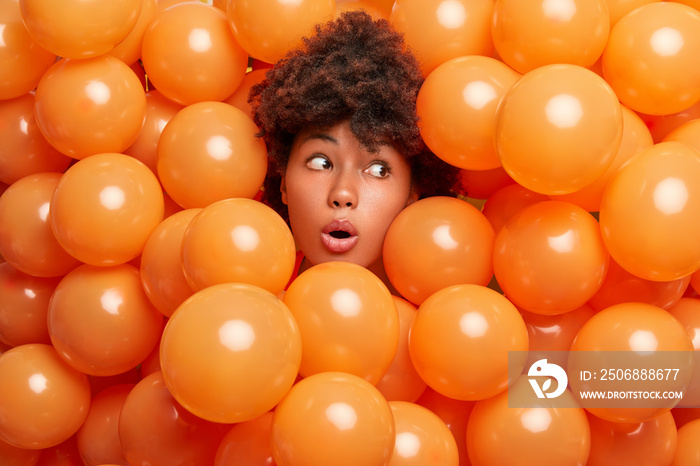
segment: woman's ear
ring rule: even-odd
[[[419,199],[419,194],[415,188],[411,187],[407,201],[406,206],[408,206],[415,202]]]
[[[283,203],[283,204],[287,205],[287,199],[286,182],[286,178],[284,174],[281,177],[280,187],[281,199]]]

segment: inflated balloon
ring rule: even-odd
[[[584,410],[577,407],[561,407],[555,404],[564,399],[574,402],[570,391],[565,391],[556,401],[549,399],[541,399],[536,407],[509,407],[509,397],[518,397],[520,393],[531,398],[532,388],[525,377],[521,377],[506,391],[488,399],[477,401],[470,415],[467,430],[467,449],[472,465],[503,465],[524,466],[534,464],[552,466],[567,464],[586,464],[591,444],[589,425]]]
[[[676,450],[678,433],[671,412],[666,412],[650,420],[639,423],[616,423],[603,420],[589,414],[588,418],[591,432],[591,447],[587,466],[610,466],[622,464],[671,464]]]
[[[696,464],[700,459],[700,446],[696,440],[700,434],[700,420],[695,420],[679,428],[677,434],[676,451],[672,461],[673,466],[690,466]]]
[[[229,0],[227,11],[230,26],[237,41],[250,56],[268,63],[275,63],[280,59],[290,50],[302,44],[301,38],[313,33],[315,24],[332,20],[335,12],[335,0],[300,0],[293,2],[281,0],[260,0],[256,2],[242,2]]]
[[[100,465],[105,464],[127,464],[122,449],[119,436],[119,417],[124,403],[134,384],[121,384],[104,390],[92,398],[87,418],[77,433],[77,443],[81,458],[88,464]]]
[[[226,434],[219,445],[214,462],[214,466],[228,466],[241,464],[256,465],[270,465],[274,464],[272,457],[272,447],[270,442],[273,413],[269,412],[254,419],[234,425]]]
[[[154,89],[146,92],[146,114],[144,124],[137,138],[134,143],[123,151],[124,154],[132,156],[142,162],[150,168],[153,173],[157,175],[157,150],[158,142],[167,123],[183,108],[182,105],[176,103],[162,96],[160,92]]]
[[[224,102],[234,106],[243,111],[249,118],[253,119],[252,107],[248,100],[249,93],[252,86],[263,81],[266,75],[267,69],[259,69],[255,70],[252,70],[245,75],[240,85],[233,94],[224,101]]]
[[[482,212],[492,225],[496,234],[508,221],[508,220],[524,208],[530,205],[550,199],[548,196],[530,190],[518,184],[512,184],[500,189],[490,196],[483,205]]]
[[[162,373],[159,371],[145,377],[130,391],[125,400],[118,421],[118,431],[124,455],[131,465],[167,465],[178,464],[201,465],[212,465],[219,444],[226,433],[231,427],[226,424],[219,424],[207,421],[194,415],[180,405],[170,393],[164,381]]]
[[[142,0],[124,0],[107,4],[98,0],[71,0],[58,3],[48,0],[20,0],[20,9],[23,21],[32,37],[44,48],[54,54],[62,57],[83,59],[105,54],[126,38],[137,22],[142,4]]]
[[[700,120],[696,119],[685,123],[671,131],[668,135],[664,137],[663,141],[675,141],[684,143],[700,151]]]
[[[569,194],[550,196],[553,200],[560,200],[573,203],[590,212],[598,212],[605,187],[615,173],[639,152],[652,146],[653,140],[649,130],[642,120],[636,113],[624,106],[621,106],[623,121],[623,130],[620,145],[611,164],[603,174],[591,183],[576,191]]]
[[[13,99],[0,100],[0,120],[3,126],[3,136],[0,140],[0,181],[7,184],[11,184],[23,177],[40,172],[62,172],[71,164],[72,159],[62,154],[48,143],[38,128],[35,118],[35,94],[31,92]]]
[[[279,466],[289,466],[301,464],[308,466],[325,466],[329,464],[340,466],[354,466],[359,465],[378,466],[387,464],[393,452],[396,433],[391,409],[378,390],[365,380],[351,374],[339,372],[327,372],[313,375],[303,379],[294,386],[276,408],[273,418],[271,438],[274,462]]]
[[[700,364],[700,299],[683,297],[677,303],[668,309],[669,313],[677,319],[684,327],[693,344],[694,350],[694,373],[689,385],[684,394],[683,399],[679,402],[678,406],[682,408],[687,407],[700,407],[700,372],[697,368]]]
[[[136,74],[123,61],[108,55],[83,60],[62,59],[55,63],[43,76],[37,87],[35,117],[40,130],[50,144],[64,154],[77,159],[82,159],[90,155],[107,152],[120,152],[129,147],[136,139],[143,125],[146,111],[145,92]]]
[[[410,358],[408,343],[408,336],[416,315],[416,307],[404,299],[393,296],[399,318],[399,327],[400,335],[396,354],[388,370],[376,386],[388,401],[402,401],[415,402],[425,390],[427,385],[419,376]]]
[[[435,68],[451,59],[471,55],[491,56],[494,50],[491,35],[490,26],[494,4],[493,0],[396,0],[391,12],[390,21],[393,28],[404,35],[404,39],[420,63],[424,76],[428,76]]]
[[[303,352],[299,374],[304,377],[321,372],[339,371],[349,373],[362,378],[374,385],[378,383],[388,370],[397,352],[399,340],[399,319],[392,295],[382,281],[370,271],[358,265],[347,262],[326,262],[314,266],[303,272],[291,283],[284,296],[284,302],[292,312],[300,330]]]
[[[170,318],[163,333],[161,344],[161,363],[165,381],[174,398],[188,410],[197,416],[214,422],[225,423],[243,422],[259,416],[270,410],[284,397],[296,378],[301,360],[301,340],[299,329],[289,309],[273,294],[256,286],[237,283],[227,283],[209,287],[196,293],[183,303]]]
[[[603,238],[612,258],[623,268],[632,274],[648,280],[661,281],[675,280],[691,274],[700,268],[700,243],[696,240],[700,234],[700,186],[697,182],[700,177],[700,151],[680,142],[662,142],[641,152],[611,179],[602,198],[600,212],[600,224]]]
[[[149,236],[162,220],[164,205],[162,189],[155,176],[144,164],[129,156],[115,153],[95,154],[80,161],[68,169],[59,181],[50,203],[49,220],[58,243],[72,256],[85,263],[103,266],[114,265],[130,261],[140,254]]]
[[[123,373],[110,376],[96,376],[90,375],[88,376],[93,398],[105,390],[120,385],[134,385],[142,379],[141,367],[140,365]]]
[[[645,303],[629,302],[611,306],[597,313],[582,326],[572,344],[568,362],[569,383],[575,398],[580,399],[579,391],[602,389],[606,381],[583,381],[578,371],[599,368],[632,369],[642,364],[662,364],[664,368],[679,369],[675,375],[666,379],[607,381],[607,389],[612,390],[621,387],[627,390],[642,388],[664,391],[682,391],[687,387],[692,376],[693,354],[693,345],[683,325],[674,317],[662,308]],[[584,408],[593,415],[610,422],[635,423],[643,422],[666,413],[678,403],[680,399],[646,400],[641,398],[636,402],[627,401],[624,405],[620,400],[608,399],[584,403]],[[648,360],[653,356],[657,358],[650,362],[640,359],[643,354]]]
[[[20,12],[19,0],[3,1],[0,7],[0,26],[2,30],[2,42],[0,46],[0,60],[3,64],[0,74],[0,100],[17,98],[35,89],[42,75],[56,61],[56,55],[44,49],[32,38],[23,22]]]
[[[177,113],[162,130],[157,149],[157,171],[166,192],[179,204],[185,208],[204,207],[214,202],[234,197],[254,198],[262,185],[267,171],[267,152],[263,140],[255,136],[259,130],[250,118],[240,109],[222,102],[201,102],[188,106]]]
[[[609,265],[608,271],[600,288],[588,303],[597,311],[601,310],[616,304],[633,301],[649,303],[668,310],[678,302],[682,297],[689,285],[690,277],[688,276],[668,281],[654,281],[641,278],[629,273],[612,259]]]
[[[611,86],[622,103],[636,111],[656,115],[665,115],[679,112],[695,104],[700,98],[700,71],[693,65],[693,61],[700,51],[700,11],[686,5],[674,2],[655,2],[640,7],[630,12],[618,21],[612,29],[602,59],[603,73],[606,80]]]
[[[602,239],[598,223],[590,214],[578,206],[560,201],[544,201],[524,208],[507,222],[497,234],[494,249],[494,273],[499,285],[509,299],[518,306],[528,311],[543,314],[561,314],[578,308],[587,302],[600,288],[604,280],[610,259]]]
[[[145,292],[153,305],[165,316],[170,317],[177,307],[194,293],[185,276],[182,265],[181,253],[184,234],[192,220],[202,209],[187,209],[174,214],[163,221],[153,232],[144,246],[140,264],[141,278]]]
[[[50,340],[47,327],[47,316],[50,299],[60,280],[58,277],[48,278],[31,276],[19,271],[6,262],[1,262],[0,267],[0,341],[15,346],[32,343],[41,343],[50,344]]]
[[[389,20],[390,16],[384,9],[371,3],[371,0],[336,0],[336,6],[335,13],[337,17],[346,11],[362,10],[371,16],[375,21],[380,19]]]
[[[497,113],[495,136],[496,149],[503,167],[515,181],[531,190],[545,194],[565,194],[578,190],[594,181],[605,172],[611,164],[619,147],[622,135],[622,113],[617,96],[602,78],[588,69],[576,65],[560,64],[540,67],[527,73],[506,92]]]
[[[460,199],[445,197],[430,197],[415,202],[400,212],[388,229],[383,246],[383,256],[386,272],[392,284],[403,297],[419,306],[429,296],[439,290],[452,285],[469,283],[481,285],[488,284],[493,274],[492,260],[494,235],[493,228],[483,214],[471,204]]]
[[[390,401],[389,405],[393,414],[396,432],[396,440],[393,454],[388,466],[413,465],[435,465],[458,466],[459,461],[457,444],[451,432],[441,418],[426,408],[417,404],[403,401]]]
[[[155,16],[148,26],[143,37],[142,52],[142,60],[147,74],[154,85],[165,97],[183,105],[187,105],[204,101],[222,101],[231,95],[241,83],[246,70],[248,57],[246,53],[234,39],[225,14],[216,7],[198,2],[187,2],[173,5]]]
[[[428,146],[438,157],[451,164],[460,168],[474,170],[484,170],[496,168],[501,165],[493,143],[496,114],[497,109],[505,92],[517,81],[520,75],[501,62],[493,58],[473,55],[456,58],[443,63],[430,73],[419,91],[416,104],[416,110],[419,118],[421,135]],[[483,4],[491,3],[487,0]]]
[[[690,285],[693,289],[695,292],[700,294],[700,270],[691,275],[690,280]]]
[[[282,291],[291,277],[295,262],[295,250],[294,239],[289,228],[282,218],[269,207],[257,201],[247,199],[237,198],[218,201],[206,207],[191,221],[182,239],[182,261],[185,277],[193,289],[200,290],[212,285],[224,283],[248,283],[265,289],[276,295]]]
[[[90,404],[90,388],[86,375],[77,371],[65,363],[50,345],[38,344],[16,346],[0,355],[0,439],[16,447],[31,449],[41,449],[60,444],[72,436],[82,425],[87,415]]]
[[[142,288],[139,270],[127,263],[113,267],[79,266],[64,277],[53,294],[48,311],[48,328],[52,343],[61,356],[72,366],[86,374],[104,376],[120,374],[137,366],[151,351],[159,339],[163,326],[163,317],[150,303]]]
[[[440,417],[450,430],[456,442],[458,450],[460,466],[468,466],[472,463],[470,463],[466,447],[466,430],[469,417],[475,403],[474,401],[467,401],[457,400],[442,395],[428,387],[423,393],[416,403],[427,408]]]
[[[700,100],[697,103],[679,112],[667,115],[650,115],[639,112],[636,112],[647,126],[651,133],[655,143],[662,142],[665,137],[672,131],[686,123],[696,119],[700,118]]]
[[[42,450],[38,450],[19,448],[0,440],[0,463],[7,466],[35,466],[42,453]]]
[[[494,193],[500,189],[515,182],[501,166],[490,170],[460,170],[460,180],[463,190],[460,194],[468,195],[470,198],[486,200]]]
[[[12,184],[0,198],[0,252],[7,262],[27,274],[43,277],[56,277],[64,275],[81,263],[62,248],[53,233],[49,219],[49,209],[52,197],[61,177],[60,173],[45,172],[27,176]]]
[[[110,51],[108,53],[129,65],[136,64],[141,57],[143,37],[147,28],[155,17],[156,11],[156,4],[155,0],[142,0],[142,4],[137,22],[135,24],[127,36]]]
[[[500,0],[495,3],[491,30],[496,51],[505,63],[521,73],[525,73],[542,66],[558,63],[564,63],[589,67],[595,63],[603,52],[609,34],[610,18],[607,0],[578,0],[525,2],[518,0]]]
[[[659,2],[663,0],[607,0],[610,17],[610,27],[614,26],[620,19],[628,13],[641,6],[651,3]],[[679,3],[683,3],[681,0]]]
[[[461,400],[478,400],[493,396],[505,390],[520,372],[524,360],[520,365],[513,363],[509,366],[509,351],[528,351],[528,335],[524,322],[514,305],[499,293],[483,286],[467,284],[448,287],[430,296],[419,308],[409,336],[409,349],[411,358],[419,375],[434,390],[446,396]]]

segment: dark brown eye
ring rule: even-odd
[[[321,156],[315,156],[307,161],[307,166],[312,169],[317,170],[326,170],[331,168],[331,163],[325,157]]]
[[[367,171],[370,175],[381,178],[385,177],[389,175],[389,170],[387,166],[383,164],[378,162],[374,162],[368,167]]]

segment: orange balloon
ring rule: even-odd
[[[40,132],[35,119],[35,102],[34,93],[30,92],[14,99],[0,100],[0,123],[3,129],[3,136],[0,140],[0,181],[7,184],[11,184],[26,176],[42,172],[63,172],[73,160],[69,157],[65,156],[52,147]]]
[[[237,41],[250,56],[268,63],[275,63],[285,55],[288,51],[301,45],[301,38],[313,33],[315,24],[332,20],[335,12],[335,0],[300,0],[293,2],[281,0],[259,0],[255,2],[243,2],[228,0],[227,13],[231,28]]]
[[[529,367],[542,357],[553,358],[560,355],[565,363],[566,354],[578,332],[581,328],[596,312],[589,304],[584,305],[572,311],[563,314],[551,315],[543,315],[520,310],[522,316],[528,331],[529,350],[527,367]]]
[[[129,65],[137,63],[141,57],[142,49],[143,37],[147,28],[156,15],[156,4],[155,0],[142,0],[142,4],[138,18],[135,24],[127,36],[110,51],[108,53]]]
[[[198,2],[184,2],[172,6],[156,15],[147,28],[143,37],[142,52],[142,61],[149,79],[164,96],[184,106],[203,101],[222,101],[231,95],[241,83],[247,67],[248,56],[234,38],[228,23],[226,14],[216,7]]]
[[[218,448],[213,466],[254,465],[266,466],[275,464],[272,457],[271,432],[273,413],[269,412],[254,419],[234,425],[223,438]]]
[[[86,464],[95,465],[109,464],[122,465],[128,465],[122,451],[118,430],[120,413],[127,397],[134,386],[133,384],[121,384],[103,390],[92,399],[86,420],[76,434],[78,449],[81,457]]]
[[[553,196],[549,196],[554,200],[560,200],[573,203],[590,212],[598,212],[605,187],[616,172],[637,154],[653,145],[653,141],[650,131],[638,115],[627,107],[621,106],[623,122],[622,140],[611,164],[603,174],[591,183],[576,191],[568,194]]]
[[[519,79],[520,75],[501,62],[493,58],[473,55],[454,58],[439,65],[426,79],[417,96],[416,109],[419,120],[421,135],[430,149],[444,161],[460,168],[474,170],[484,170],[496,168],[501,165],[493,143],[497,108],[504,94]],[[481,0],[485,4],[491,1]],[[450,5],[448,1],[442,5]]]
[[[588,320],[581,328],[572,344],[568,362],[569,384],[574,395],[586,410],[595,416],[610,422],[635,423],[644,422],[665,413],[679,403],[678,398],[648,401],[641,398],[636,402],[630,402],[631,398],[626,403],[613,399],[590,401],[581,400],[579,392],[590,390],[614,390],[620,388],[631,391],[639,388],[666,391],[682,391],[688,384],[692,375],[693,345],[683,325],[665,310],[656,306],[644,303],[630,302],[615,305],[602,310]],[[662,360],[663,368],[678,368],[678,374],[663,380],[583,381],[578,375],[580,370],[593,370],[603,368],[622,369],[647,368],[653,355],[656,361]]]
[[[589,303],[597,312],[613,305],[632,301],[649,303],[668,310],[676,304],[682,297],[689,285],[690,277],[688,276],[668,281],[654,281],[641,278],[629,273],[613,260],[611,259],[607,273],[601,287],[590,300]]]
[[[669,313],[679,321],[684,327],[694,347],[694,372],[689,386],[686,390],[682,399],[677,406],[682,407],[700,407],[700,370],[696,369],[700,366],[700,299],[683,297],[677,303],[668,309]]]
[[[511,184],[498,190],[487,199],[481,211],[489,221],[493,227],[497,234],[508,221],[512,217],[527,206],[550,199],[546,195],[534,192],[518,184]]]
[[[383,256],[386,272],[392,284],[403,297],[418,305],[436,291],[452,285],[470,283],[481,285],[488,284],[493,274],[492,261],[494,234],[493,228],[481,212],[472,205],[460,199],[445,197],[432,197],[420,200],[408,206],[396,217],[387,232],[383,247]]]
[[[170,317],[177,307],[194,293],[185,276],[182,264],[181,254],[183,238],[186,230],[195,216],[199,213],[202,209],[187,209],[174,214],[157,226],[145,244],[141,258],[140,268],[143,287],[151,303],[165,316]]]
[[[423,393],[416,403],[427,408],[434,413],[439,416],[450,430],[455,440],[458,449],[459,461],[460,466],[471,466],[468,455],[466,444],[466,430],[469,417],[475,403],[474,401],[468,401],[456,400],[442,395],[428,387]]]
[[[123,452],[130,465],[212,465],[219,444],[231,426],[226,424],[219,424],[207,421],[194,415],[180,405],[170,393],[164,381],[162,373],[159,371],[146,377],[133,388],[124,402],[118,421],[118,430]]]
[[[143,125],[146,109],[145,93],[140,81],[132,69],[121,61],[108,55],[83,60],[63,59],[55,63],[43,76],[37,87],[35,117],[40,130],[50,144],[64,154],[77,159],[82,159],[90,155],[106,152],[120,152],[129,147],[136,139]]]
[[[312,375],[298,382],[276,408],[273,418],[271,440],[274,460],[278,466],[289,466],[301,464],[308,466],[325,466],[331,464],[338,466],[378,466],[387,464],[393,452],[396,432],[391,409],[377,389],[365,380],[351,374],[339,372],[327,372]]]
[[[394,418],[396,433],[396,440],[393,455],[387,466],[413,465],[422,466],[434,465],[458,466],[459,461],[457,444],[451,432],[440,418],[428,409],[413,403],[402,401],[390,401],[389,404]]]
[[[697,182],[700,177],[700,152],[685,144],[677,142],[663,142],[644,150],[619,171],[610,181],[602,198],[600,210],[600,224],[603,238],[612,258],[629,273],[648,280],[661,281],[675,280],[691,274],[700,268],[700,243],[696,240],[700,234],[700,186]]]
[[[575,310],[587,302],[601,287],[608,268],[609,255],[602,240],[598,224],[594,218],[580,207],[560,201],[544,201],[525,208],[509,220],[497,235],[494,248],[494,273],[500,287],[514,304],[528,311],[543,314],[560,314]]]
[[[67,440],[53,447],[41,450],[41,455],[37,464],[37,466],[84,466],[84,463],[80,456],[77,446],[76,436],[74,435]]]
[[[47,326],[47,316],[50,299],[60,280],[59,278],[47,278],[31,276],[19,271],[6,262],[1,262],[0,267],[0,341],[13,346],[34,343],[50,344],[50,340]]]
[[[589,414],[588,419],[591,431],[591,447],[587,466],[610,466],[624,464],[642,464],[671,465],[676,449],[678,435],[675,423],[670,412],[666,412],[648,421],[639,423],[616,423],[603,420]]]
[[[144,125],[134,143],[122,152],[125,154],[132,156],[145,164],[157,177],[157,150],[158,142],[166,124],[184,107],[164,97],[155,89],[146,92],[146,114]]]
[[[663,141],[675,141],[684,143],[700,151],[700,119],[696,119],[687,122],[676,128],[663,138]]]
[[[260,202],[248,199],[227,199],[213,203],[206,207],[192,220],[184,235],[182,242],[182,262],[186,279],[195,290],[200,290],[212,285],[231,282],[248,283],[265,289],[276,295],[280,293],[291,278],[296,258],[294,240],[288,226],[276,212]]]
[[[675,454],[672,462],[672,466],[689,466],[697,464],[700,460],[700,443],[696,442],[700,434],[700,420],[695,420],[679,428],[677,432],[677,441]]]
[[[602,59],[603,73],[606,80],[614,90],[621,102],[636,111],[657,115],[665,115],[679,112],[695,104],[700,98],[700,71],[692,62],[700,52],[700,12],[688,6],[674,2],[657,2],[644,5],[632,11],[619,20],[612,29]]]
[[[149,236],[163,218],[163,193],[156,178],[145,165],[131,157],[122,154],[106,153],[92,156],[80,161],[71,167],[60,179],[51,201],[49,216],[51,226],[58,242],[67,252],[82,262],[94,265],[107,266],[128,262],[140,254]]]
[[[73,257],[60,246],[53,233],[49,219],[49,209],[52,197],[61,177],[59,173],[45,172],[27,176],[12,184],[0,198],[0,252],[8,263],[27,274],[44,277],[56,277],[64,275],[81,263]]]
[[[610,26],[611,28],[624,16],[628,13],[641,6],[651,3],[659,2],[663,0],[607,0],[610,17]]]
[[[50,345],[38,344],[16,346],[0,356],[0,439],[16,447],[31,449],[42,449],[57,445],[71,437],[82,425],[87,415],[90,404],[90,389],[87,376],[77,371],[65,363]]]
[[[407,45],[419,61],[423,74],[427,76],[440,65],[454,58],[472,55],[491,56],[494,50],[493,43],[491,39],[490,26],[494,4],[494,0],[396,0],[391,12],[390,23],[397,31],[403,34]]]
[[[593,182],[605,172],[612,163],[621,141],[623,124],[621,106],[614,92],[602,78],[590,70],[574,65],[563,64],[543,66],[527,73],[506,92],[497,113],[495,135],[496,150],[504,169],[515,181],[531,190],[545,194],[566,194],[577,190]]]
[[[335,12],[337,16],[347,11],[362,10],[371,16],[375,21],[378,20],[383,19],[388,21],[390,16],[385,10],[371,3],[371,0],[336,0],[336,8]]]
[[[394,301],[388,289],[380,279],[367,269],[349,262],[327,262],[311,267],[296,278],[287,289],[283,299],[293,314],[299,327],[303,351],[299,375],[306,377],[322,372],[340,371],[359,376],[375,386],[387,372],[397,351],[399,340],[399,319]]]
[[[520,377],[508,390],[488,399],[477,401],[470,415],[467,430],[467,450],[472,464],[488,466],[504,465],[521,466],[536,464],[546,466],[556,466],[566,464],[586,464],[591,444],[589,425],[584,410],[577,407],[560,407],[553,403],[559,403],[562,398],[558,398],[556,402],[546,399],[540,400],[536,406],[526,407],[509,407],[509,398],[526,393],[529,398],[533,390],[525,377]],[[573,402],[570,392],[565,391],[562,397]]]
[[[69,0],[58,4],[50,0],[20,0],[20,9],[23,21],[32,37],[44,48],[54,54],[62,57],[83,59],[105,54],[126,38],[137,22],[142,5],[142,0],[123,0],[106,4],[98,0]]]
[[[176,114],[163,129],[157,147],[157,171],[166,192],[179,204],[185,208],[204,207],[214,202],[234,197],[254,198],[262,185],[267,171],[267,152],[263,140],[255,136],[259,130],[253,122],[242,110],[222,102],[202,102],[187,106]]]
[[[267,69],[258,69],[256,70],[252,70],[245,75],[240,85],[233,94],[224,101],[225,102],[241,110],[252,120],[253,116],[251,104],[248,101],[249,92],[252,86],[261,82],[265,79]]]
[[[32,38],[23,22],[20,12],[20,5],[18,0],[3,1],[0,7],[0,28],[2,28],[2,42],[0,46],[0,60],[3,64],[0,74],[0,100],[17,98],[35,89],[42,75],[56,61],[56,55],[49,52],[42,47]]]
[[[525,2],[518,0],[500,0],[495,3],[491,30],[496,51],[504,62],[522,74],[542,66],[563,63],[589,67],[595,63],[603,52],[609,34],[610,14],[606,0],[582,0]]]
[[[29,449],[19,448],[0,440],[0,463],[6,466],[36,466],[36,465],[43,451]]]
[[[422,379],[434,390],[446,396],[461,400],[478,400],[493,396],[505,390],[522,368],[513,363],[509,368],[508,351],[528,351],[527,329],[515,306],[499,293],[483,286],[468,284],[448,287],[437,292],[428,298],[419,308],[409,336],[409,348],[411,359]]]
[[[188,410],[197,416],[213,422],[225,423],[242,422],[258,417],[271,409],[283,398],[295,380],[301,359],[301,341],[299,328],[288,308],[273,294],[255,286],[237,283],[227,283],[209,287],[196,293],[182,304],[170,318],[163,333],[161,344],[161,363],[165,381],[174,398]]]
[[[419,376],[410,358],[408,343],[408,336],[416,315],[416,307],[404,299],[393,296],[399,319],[399,340],[396,354],[388,370],[376,386],[388,401],[402,401],[415,402],[425,390],[427,385]]]
[[[700,118],[700,100],[697,103],[679,112],[667,115],[650,115],[639,112],[636,112],[648,127],[655,143],[662,142],[667,135],[675,129],[692,120]]]
[[[80,266],[65,276],[58,285],[50,301],[48,312],[48,328],[52,343],[61,356],[72,366],[86,374],[104,376],[120,374],[137,366],[150,352],[157,342],[163,327],[162,315],[151,305],[143,290],[138,270],[129,264],[110,267]]]
[[[515,182],[501,166],[490,170],[460,170],[460,181],[463,187],[464,192],[459,193],[475,199],[487,199],[498,190]]]

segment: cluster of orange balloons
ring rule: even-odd
[[[700,459],[700,149],[700,2],[696,0],[213,0],[61,0],[0,0],[0,464],[5,465],[430,465],[698,464]],[[402,32],[426,79],[416,99],[421,135],[436,156],[461,169],[461,196],[425,198],[405,208],[390,226],[382,249],[386,273],[397,296],[369,270],[346,262],[319,263],[290,282],[297,259],[294,238],[283,218],[257,199],[267,171],[267,150],[253,121],[246,95],[265,73],[319,23],[358,8]],[[653,407],[588,406],[579,396],[581,360],[569,359],[571,387],[563,392],[566,408],[546,398],[524,408],[510,402],[533,391],[526,372],[541,353],[671,352],[684,355],[683,399]]]

